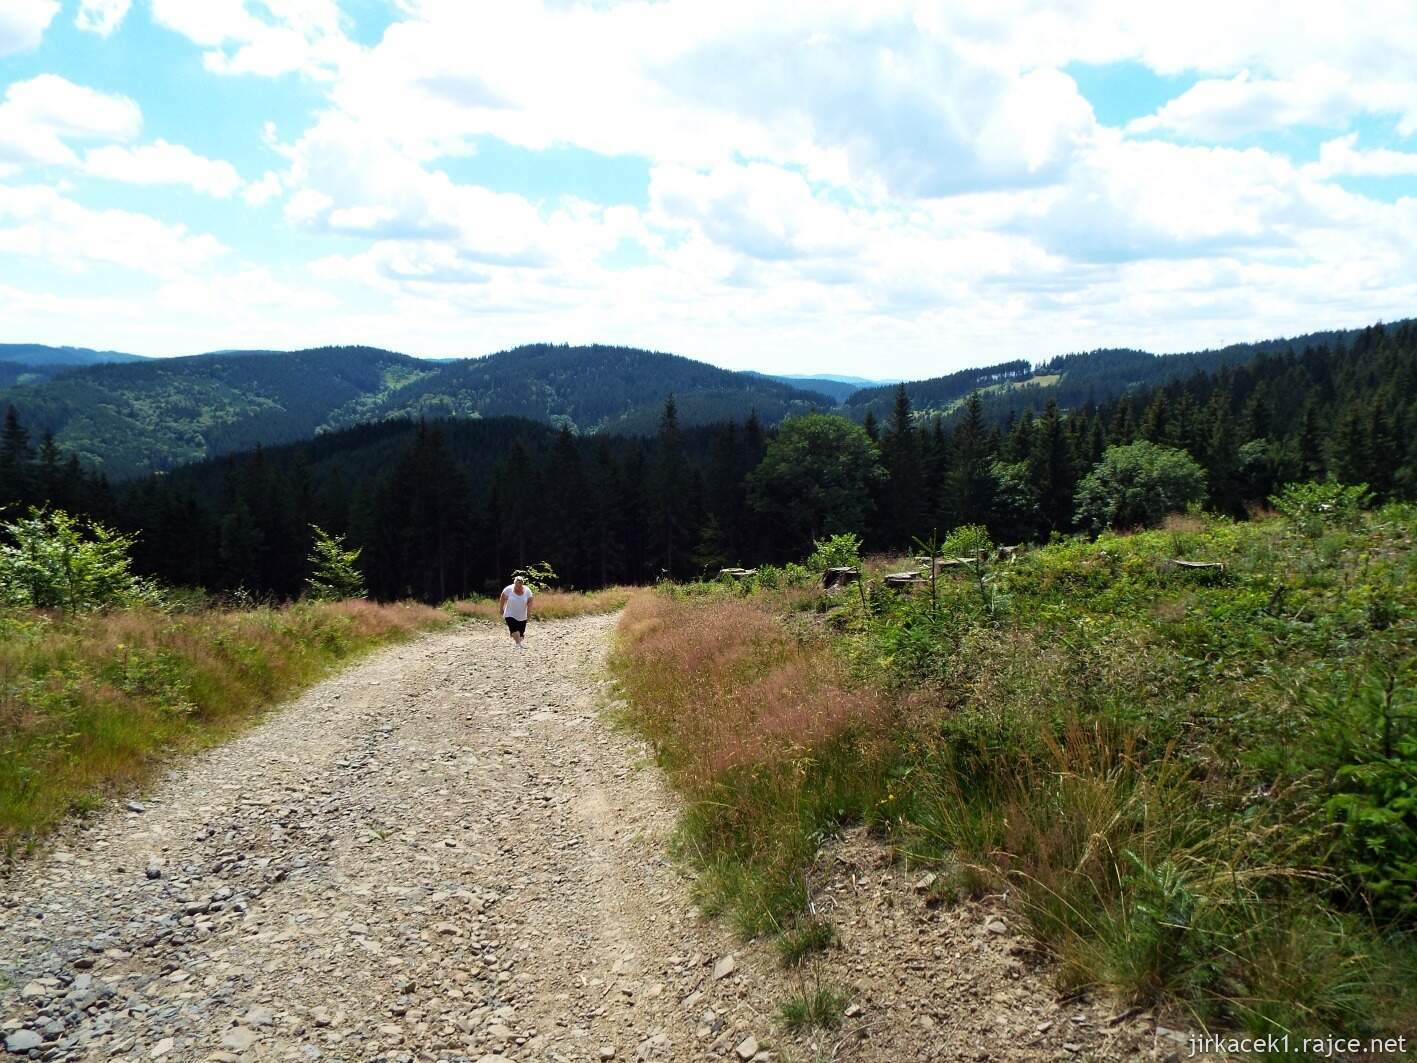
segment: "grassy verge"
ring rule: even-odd
[[[241,610],[206,609],[169,614],[147,609],[125,610],[61,621],[38,614],[0,614],[0,844],[7,854],[34,842],[69,813],[95,808],[106,794],[140,785],[165,753],[175,748],[194,748],[223,738],[262,708],[314,682],[336,664],[368,649],[451,621],[449,612],[412,604],[383,605],[354,601]]]
[[[870,823],[908,859],[939,868],[949,891],[960,897],[1004,888],[1038,942],[1058,956],[1062,989],[1103,991],[1127,1003],[1169,1006],[1210,1027],[1301,1036],[1409,1034],[1417,1027],[1417,957],[1410,932],[1417,924],[1417,562],[1417,510],[1395,507],[1347,521],[1301,527],[1279,518],[1240,524],[1187,518],[1158,531],[1057,544],[1007,563],[942,577],[934,594],[851,589],[835,596],[797,587],[695,585],[631,602],[613,662],[634,726],[654,740],[668,772],[689,800],[680,835],[702,867],[705,894],[749,932],[800,927],[811,861],[822,840],[845,821]],[[1220,562],[1225,568],[1186,568],[1175,560]]]
[[[633,587],[612,587],[592,592],[541,591],[536,594],[533,609],[533,618],[546,620],[565,619],[617,611],[624,607],[633,592]],[[497,621],[501,619],[495,598],[459,600],[452,607],[459,615]]]

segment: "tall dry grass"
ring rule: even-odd
[[[624,607],[634,588],[616,586],[592,592],[542,591],[536,593],[532,611],[532,618],[546,620],[566,619],[614,612]],[[495,598],[462,599],[452,604],[452,609],[460,616],[499,621],[501,618]]]
[[[626,722],[653,742],[662,765],[687,802],[680,833],[681,845],[704,869],[701,897],[709,910],[728,910],[746,933],[783,929],[798,917],[807,895],[806,871],[822,833],[845,821],[858,820],[880,802],[883,772],[859,769],[885,760],[886,704],[872,691],[855,687],[826,642],[793,635],[780,619],[752,600],[722,599],[699,605],[644,591],[631,599],[620,624],[612,669],[627,701]]]
[[[36,614],[0,616],[0,845],[8,854],[36,840],[71,812],[95,808],[107,794],[139,787],[166,754],[219,741],[265,707],[312,683],[336,664],[366,650],[451,621],[449,613],[413,603],[379,605],[366,600],[241,610],[203,609],[174,615],[143,608],[64,619]]]

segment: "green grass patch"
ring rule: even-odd
[[[834,1028],[839,1025],[848,1002],[848,995],[828,986],[819,986],[787,998],[780,1006],[780,1016],[785,1027],[793,1033],[814,1028]]]
[[[220,741],[267,707],[315,682],[336,666],[369,649],[453,621],[452,613],[414,604],[385,605],[354,601],[239,610],[201,608],[184,612],[132,609],[62,619],[39,613],[0,614],[0,846],[8,854],[33,844],[69,814],[95,811],[108,795],[141,786],[167,755]]]
[[[802,965],[809,957],[833,947],[837,940],[836,931],[830,922],[819,918],[809,918],[784,931],[776,940],[776,946],[783,965],[791,967]]]

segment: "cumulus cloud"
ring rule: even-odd
[[[1321,144],[1318,161],[1309,168],[1318,176],[1353,176],[1376,177],[1417,176],[1417,152],[1406,152],[1383,148],[1363,150],[1357,147],[1358,133],[1353,133]]]
[[[1306,77],[1287,79],[1253,79],[1246,70],[1227,80],[1204,80],[1162,106],[1155,114],[1133,120],[1128,126],[1129,132],[1146,133],[1162,131],[1197,140],[1222,141],[1237,139],[1255,133],[1306,125],[1330,128],[1344,125],[1362,107],[1359,99],[1345,79],[1321,68]]]
[[[142,124],[141,112],[136,103],[125,96],[108,94],[76,84],[54,74],[42,74],[32,79],[10,84],[0,105],[0,163],[74,164],[76,157],[66,140],[127,140],[138,134]]]
[[[211,235],[190,233],[184,225],[166,223],[141,213],[119,210],[94,210],[81,205],[50,186],[0,186],[0,252],[37,259],[77,272],[103,264],[160,276],[175,275],[207,265],[226,249]]]
[[[188,38],[203,49],[203,64],[209,72],[228,75],[245,74],[272,77],[297,71],[321,79],[332,78],[343,62],[357,50],[340,29],[340,11],[335,0],[204,0],[201,4],[184,0],[152,0],[153,21]]]
[[[159,139],[152,144],[130,147],[112,145],[88,150],[84,163],[84,172],[91,176],[135,184],[187,186],[201,193],[221,198],[230,197],[242,187],[243,182],[235,169],[228,161],[211,159],[193,152],[188,148]]]
[[[58,0],[6,0],[6,4],[0,5],[0,56],[27,51],[38,46],[45,31],[60,7]]]
[[[131,0],[80,0],[79,8],[75,18],[75,25],[83,31],[96,33],[104,37],[111,35],[123,21],[131,7]]]
[[[267,171],[260,180],[254,181],[247,185],[242,194],[245,201],[252,206],[261,206],[279,197],[283,191],[283,186],[278,174],[272,171]]]
[[[134,147],[138,126],[70,103],[47,111],[24,91],[0,104],[0,178],[45,161],[109,179],[183,184],[226,199],[262,222],[340,238],[341,251],[300,267],[301,300],[270,300],[292,278],[259,263],[226,263],[216,242],[154,219],[78,216],[78,204],[28,198],[0,209],[0,246],[81,266],[95,261],[74,233],[81,222],[161,248],[192,270],[155,288],[164,329],[195,304],[220,323],[259,318],[273,345],[346,337],[429,353],[473,353],[534,338],[622,340],[743,365],[779,364],[783,351],[803,351],[803,370],[858,368],[862,350],[888,352],[898,372],[936,373],[966,362],[1110,343],[1181,347],[1411,312],[1417,279],[1417,197],[1383,204],[1346,191],[1334,177],[1417,173],[1399,143],[1343,135],[1366,115],[1417,130],[1417,23],[1408,0],[1374,0],[1360,7],[1314,3],[1277,22],[1270,7],[1233,0],[1198,0],[1186,7],[1107,0],[822,1],[797,7],[736,0],[567,4],[562,0],[477,5],[461,0],[398,0],[403,17],[367,48],[346,38],[334,0],[151,0],[154,21],[188,38],[212,75],[300,75],[321,81],[326,100],[305,120],[284,111],[262,138],[284,161],[247,184],[230,165],[163,142]],[[461,161],[491,137],[522,148],[638,156],[649,177],[646,199],[614,208],[558,194],[516,194],[468,183]],[[1125,61],[1200,80],[1127,130],[1103,127],[1067,72],[1068,64]],[[1235,150],[1236,139],[1299,126],[1332,130],[1316,161],[1304,164],[1274,150]],[[97,32],[116,0],[81,0]]]

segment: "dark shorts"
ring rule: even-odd
[[[525,634],[527,620],[520,620],[510,617],[504,617],[510,633],[518,634]]]

